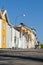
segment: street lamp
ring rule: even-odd
[[[25,14],[20,14],[22,15],[18,15],[15,19],[15,26],[16,28],[16,24],[18,17],[24,16],[22,17],[24,17],[27,15]]]
[[[23,14],[20,14],[22,15],[18,15],[15,20],[15,38],[14,36],[15,42],[15,48],[17,48],[16,43],[16,24],[18,17],[22,16],[25,17],[27,15]]]

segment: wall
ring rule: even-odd
[[[25,35],[22,35],[19,39],[19,43],[18,48],[24,48],[22,49],[27,48],[27,43]]]
[[[8,25],[7,32],[7,48],[12,48],[12,29],[10,25]]]
[[[35,48],[36,40],[36,38],[34,34],[32,32],[31,35],[32,41],[31,39],[32,44],[32,48]]]
[[[6,19],[7,18],[3,18],[2,21],[2,48],[6,48],[6,29],[7,25],[6,22],[7,24]]]
[[[14,38],[15,40],[15,30],[13,26],[12,29],[12,48],[15,47],[13,48],[17,47],[14,45],[16,44]]]
[[[16,30],[15,30],[16,35],[15,33],[16,37],[16,47],[17,49],[19,44],[20,32]]]
[[[0,49],[2,45],[2,20],[0,18]]]

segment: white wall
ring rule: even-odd
[[[15,40],[14,42],[15,36],[15,30],[12,26],[12,47],[16,48],[15,47]]]
[[[11,47],[18,48],[24,48],[22,49],[27,48],[27,44],[26,37],[25,36],[21,36],[21,39],[20,36],[20,32],[13,28],[13,26],[11,26],[7,25],[7,48],[13,48]],[[15,39],[15,35],[16,37],[16,42]]]
[[[7,48],[12,48],[12,29],[10,25],[8,25],[7,30]]]
[[[19,40],[18,48],[22,48],[22,42],[20,37]]]
[[[22,39],[23,41],[22,40],[23,48],[27,48],[27,46],[26,37],[24,35]]]
[[[16,30],[15,29],[16,41],[16,48],[18,48],[19,42],[20,32]]]
[[[16,29],[15,30],[13,26],[7,25],[7,37],[6,35],[7,41],[6,40],[7,46],[7,48],[10,48],[15,47],[13,48],[18,47],[19,41],[19,33]],[[15,40],[15,34],[16,36],[16,43]]]
[[[27,44],[26,37],[25,36],[21,36],[21,38],[19,38],[19,43],[18,48],[24,48],[22,49],[27,48]]]
[[[0,49],[2,45],[2,20],[0,18]]]

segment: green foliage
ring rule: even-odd
[[[43,48],[43,44],[41,44],[41,48]]]

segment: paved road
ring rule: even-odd
[[[24,49],[26,50],[20,49],[0,49],[0,65],[43,65],[43,49]]]

